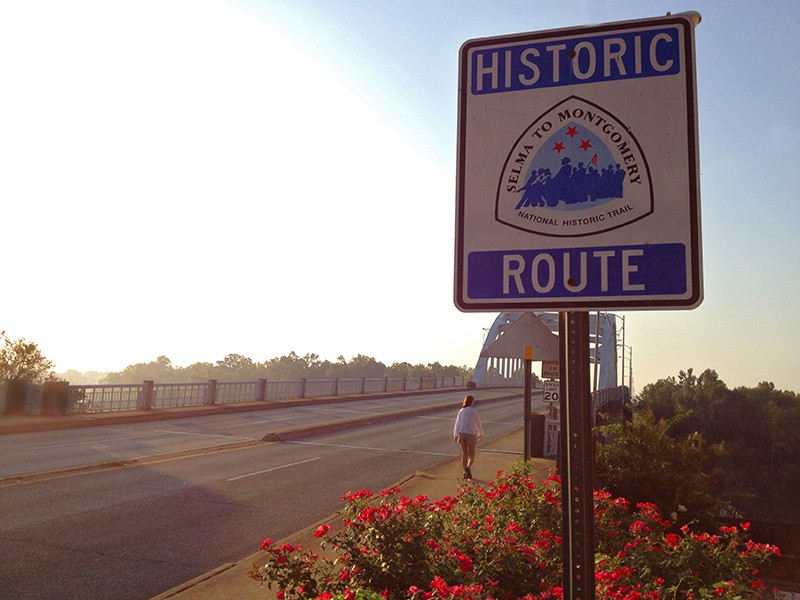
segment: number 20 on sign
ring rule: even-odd
[[[560,400],[560,382],[556,381],[545,381],[544,384],[543,398],[546,403],[558,404]]]

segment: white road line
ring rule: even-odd
[[[385,452],[407,453],[428,455],[454,457],[453,453],[430,452],[393,448],[386,448],[363,446],[324,443],[314,442],[292,441],[288,441],[284,443],[304,445],[322,446],[327,447],[349,449],[367,450]]]
[[[51,444],[47,445],[26,447],[20,450],[37,450],[54,448],[76,446],[129,440],[134,439],[139,439],[153,434],[148,431],[137,435],[120,437],[97,439],[85,439],[77,442],[73,442],[57,444]]]
[[[245,426],[258,424],[271,423],[288,420],[292,420],[292,417],[282,417],[278,418],[272,419],[267,419],[255,421],[251,421],[243,423],[238,424],[235,426]]]
[[[284,417],[280,417],[276,418],[264,419],[253,421],[242,421],[225,425],[225,429],[230,429],[240,427],[247,427],[252,425],[270,423],[275,423],[280,421],[284,421],[293,419],[295,417],[289,416]]]
[[[513,425],[517,425],[523,421],[517,422],[500,421],[482,420],[483,424],[490,424]],[[444,417],[422,416],[415,417],[420,419],[439,420],[444,420],[452,422],[455,420],[449,417]]]
[[[37,450],[76,446],[90,446],[105,443],[112,443],[144,438],[153,436],[156,434],[164,434],[188,436],[203,437],[222,438],[235,440],[252,441],[260,438],[204,433],[165,430],[151,429],[147,429],[136,435],[96,439],[85,439],[81,441],[47,445],[26,447],[22,450]],[[152,440],[157,442],[160,440]]]
[[[263,470],[239,476],[227,479],[228,482],[230,482],[266,473],[273,471],[298,465],[318,460],[323,457],[315,457],[313,458],[278,466]]]
[[[363,414],[369,411],[365,411],[362,409],[346,409],[331,407],[315,407],[312,409],[308,409],[307,412],[313,412],[327,414],[341,414],[346,413]]]
[[[222,438],[229,439],[250,441],[258,438],[238,436],[223,434],[217,434],[194,432],[163,430],[153,429],[152,432],[174,435],[178,435],[200,437]]]
[[[410,437],[419,437],[427,435],[441,431],[438,429],[434,429],[436,430],[432,430],[425,432],[420,433],[412,436]]]

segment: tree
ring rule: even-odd
[[[800,429],[800,395],[793,392],[777,390],[772,383],[763,382],[754,388],[737,388],[729,393],[725,403],[720,405],[715,421],[715,434],[724,440],[728,453],[725,462],[728,486],[738,491],[740,497],[738,502],[746,513],[769,519],[800,521],[800,508],[796,500],[800,495],[800,441],[797,436]]]
[[[651,411],[637,411],[632,421],[600,427],[600,431],[609,441],[597,446],[596,473],[598,483],[614,495],[622,496],[633,502],[654,502],[663,514],[671,515],[680,524],[695,520],[707,525],[715,520],[721,509],[729,508],[729,503],[718,496],[716,484],[720,475],[715,466],[724,451],[722,444],[710,446],[699,432],[675,440],[668,432],[682,420],[681,415],[669,420],[656,420]]]
[[[350,373],[349,377],[358,377],[377,378],[384,377],[386,372],[386,365],[369,356],[358,354],[348,362],[348,369]]]
[[[95,371],[81,372],[75,369],[69,369],[66,371],[55,374],[58,379],[69,382],[74,385],[89,385],[98,384],[106,375],[106,373]]]
[[[228,381],[246,381],[259,379],[265,377],[265,369],[264,365],[256,363],[251,359],[245,356],[238,354],[227,354],[225,358],[217,362],[214,370],[215,378],[219,380]]]
[[[140,383],[146,380],[151,380],[157,382],[176,382],[180,377],[180,370],[176,370],[172,365],[171,361],[168,357],[161,355],[156,360],[148,363],[138,363],[127,367],[121,372],[116,372],[108,373],[102,382],[110,384],[119,383]]]
[[[387,368],[386,375],[388,377],[412,377],[414,372],[414,366],[407,362],[402,362],[400,363],[394,363]]]
[[[683,415],[681,420],[669,433],[674,437],[689,436],[694,430],[708,433],[708,427],[713,424],[715,414],[730,392],[715,370],[707,369],[697,376],[690,367],[685,371],[680,371],[677,379],[672,376],[645,387],[637,399],[638,404],[643,408],[652,410],[656,421],[663,419],[669,420],[678,415]]]
[[[318,356],[315,354],[306,354],[303,358],[293,351],[287,355],[271,359],[265,363],[267,378],[273,380],[288,380],[301,379],[309,376],[307,375],[309,368],[318,364]]]
[[[324,377],[327,378],[348,378],[349,369],[346,360],[343,355],[339,355],[336,360],[336,362],[325,361],[324,366],[325,364]]]
[[[36,383],[40,383],[55,376],[52,371],[54,364],[43,355],[36,343],[27,341],[23,338],[12,340],[8,337],[5,331],[0,331],[0,340],[2,344],[0,351],[0,380],[21,380]]]
[[[721,474],[716,487],[717,494],[731,501],[734,508],[750,519],[800,522],[800,507],[796,500],[800,493],[800,439],[796,433],[800,428],[800,395],[794,392],[777,390],[771,382],[760,382],[756,388],[740,387],[730,391],[714,370],[708,369],[698,376],[690,369],[680,372],[678,378],[670,377],[645,386],[636,400],[636,412],[652,411],[655,422],[673,420],[680,415],[680,419],[666,433],[678,443],[697,433],[713,446],[723,444],[726,451],[715,460],[715,471]]]
[[[206,382],[216,377],[216,368],[212,363],[206,362],[198,362],[181,369],[181,376],[184,381],[189,382]]]
[[[473,370],[463,366],[442,365],[438,362],[414,365],[407,363],[395,363],[390,367],[368,355],[358,354],[348,361],[341,355],[333,362],[321,360],[318,354],[308,353],[302,356],[293,351],[287,355],[270,359],[262,363],[254,361],[246,356],[232,353],[212,364],[208,362],[196,363],[186,367],[174,367],[168,357],[162,356],[151,362],[130,365],[120,372],[107,372],[100,382],[110,384],[132,384],[147,380],[158,382],[196,382],[214,379],[221,381],[249,381],[264,378],[270,380],[295,380],[300,379],[410,377],[451,376],[469,378]]]

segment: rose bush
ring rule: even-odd
[[[375,494],[365,491],[345,494],[344,526],[335,533],[328,524],[316,529],[321,547],[317,550],[263,540],[264,562],[252,571],[250,576],[277,588],[279,598],[294,599],[307,598],[355,600],[453,598],[541,599],[562,597],[561,492],[557,475],[537,484],[520,464],[509,473],[500,472],[490,484],[466,486],[457,496],[431,500],[425,496],[406,498],[396,488]],[[595,493],[596,582],[597,598],[750,598],[769,593],[758,577],[758,570],[771,556],[779,554],[779,548],[746,540],[747,525],[721,527],[716,533],[694,532],[688,524],[679,528],[660,514],[654,504],[640,503],[636,505],[601,490]]]

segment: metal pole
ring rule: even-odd
[[[600,319],[600,311],[597,311],[596,317],[595,328],[594,364],[593,377],[593,386],[592,391],[597,393],[599,372],[599,364],[600,360],[599,353],[599,341]]]
[[[630,348],[629,367],[629,375],[628,380],[629,392],[629,396],[632,396],[633,392],[632,375],[632,347]]]
[[[624,388],[625,382],[625,315],[622,318],[622,355],[621,376],[621,384]]]
[[[531,457],[530,431],[531,425],[531,409],[532,387],[532,346],[525,346],[525,353],[524,391],[524,461],[528,461]]]
[[[589,323],[588,312],[559,312],[559,339],[561,395],[561,431],[560,438],[562,461],[562,523],[563,553],[563,598],[569,600],[595,600],[594,533],[594,514],[593,507],[594,471],[592,447],[592,410],[589,380]]]

